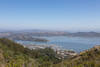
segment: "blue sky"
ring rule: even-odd
[[[10,29],[14,30],[29,29],[41,29],[58,30],[75,31],[100,31],[100,0],[0,0],[0,29]]]

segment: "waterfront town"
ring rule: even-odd
[[[45,45],[24,45],[24,47],[26,47],[32,50],[33,48],[33,50],[38,49],[42,49],[49,48],[53,49],[56,53],[57,54],[60,56],[58,57],[59,59],[66,58],[70,56],[72,57],[77,55],[77,53],[75,51],[71,50],[63,49],[60,47],[56,45],[47,45],[43,44]]]

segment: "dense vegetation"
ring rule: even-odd
[[[51,48],[39,49],[35,50],[31,50],[27,48],[25,48],[21,45],[14,42],[10,40],[2,38],[1,40],[0,38],[0,67],[100,67],[100,46],[95,46],[95,47],[80,53],[79,55],[69,58],[65,59],[62,61],[58,59],[56,54]]]
[[[56,64],[62,60],[60,60],[58,59],[56,54],[51,48],[39,49],[35,50],[31,50],[27,48],[24,48],[23,46],[16,43],[10,40],[6,39],[2,38],[4,39],[0,39],[0,49],[1,53],[0,54],[1,54],[3,58],[1,59],[0,57],[1,61],[0,59],[0,64],[1,64],[5,67],[49,67],[54,64]]]

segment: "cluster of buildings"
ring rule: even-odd
[[[57,55],[58,53],[59,59],[65,58],[69,56],[73,56],[77,55],[77,53],[71,50],[62,49],[58,46],[54,45],[24,45],[24,47],[26,47],[30,49],[43,49],[48,48],[48,47],[53,49],[56,53]]]
[[[55,52],[59,55],[59,59],[62,59],[63,57],[63,59],[68,57],[72,57],[77,55],[77,53],[73,51],[69,50],[58,50]]]

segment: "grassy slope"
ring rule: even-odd
[[[96,46],[88,50],[82,52],[78,55],[74,57],[67,60],[65,60],[62,62],[54,66],[59,67],[100,67],[100,46]]]
[[[20,67],[25,67],[23,66],[30,67],[49,67],[53,65],[54,64],[56,64],[60,62],[62,60],[57,59],[56,57],[57,55],[56,54],[52,49],[48,48],[43,49],[31,50],[27,48],[24,48],[23,46],[12,41],[4,38],[3,38],[1,39],[0,40],[0,49],[2,53],[0,53],[0,59],[3,61],[4,65],[8,66],[7,67],[11,66],[9,67],[15,67],[13,66]],[[1,60],[0,62],[1,64]]]
[[[13,42],[13,41],[6,39],[0,39],[0,49],[1,53],[0,51],[1,56],[0,59],[1,59],[0,63],[3,63],[4,66],[7,67],[12,67],[17,66],[15,67],[26,66],[30,66],[31,64],[31,66],[37,63],[35,63],[35,60],[31,57],[32,56],[27,53],[31,50],[25,48],[22,46],[18,44]],[[2,66],[0,66],[0,67],[4,67]],[[0,64],[0,65],[1,65],[2,64]]]

